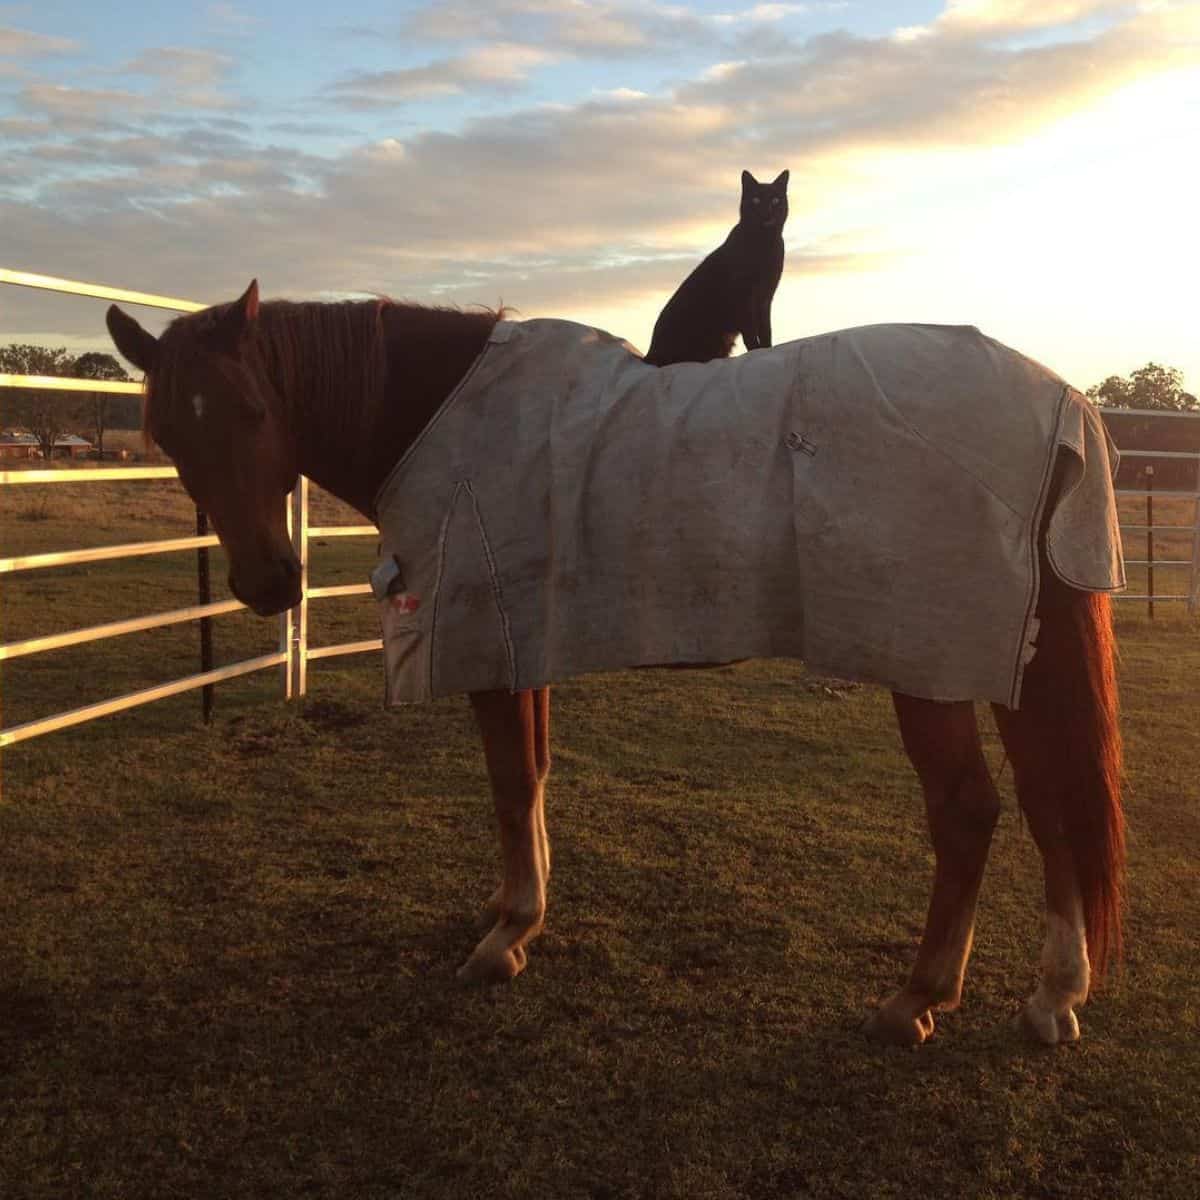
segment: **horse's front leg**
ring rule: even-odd
[[[955,1008],[960,1001],[964,971],[972,944],[975,907],[993,832],[1000,810],[1000,801],[983,756],[973,703],[939,703],[893,694],[904,745],[921,781],[936,859],[935,879],[923,939],[910,977],[905,987],[886,1001],[866,1023],[868,1033],[884,1041],[909,1045],[921,1043],[934,1031],[933,1010]]]
[[[466,982],[500,982],[514,977],[526,964],[525,944],[540,932],[544,921],[550,856],[544,813],[544,789],[549,770],[549,689],[513,693],[498,691],[474,693],[470,698],[479,723],[498,822],[503,864],[503,880],[484,909],[486,935],[457,974]]]

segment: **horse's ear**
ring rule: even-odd
[[[254,279],[240,298],[229,306],[218,320],[208,339],[217,349],[235,356],[241,345],[258,316],[259,306],[258,280]]]
[[[256,277],[250,283],[238,302],[242,308],[248,322],[256,320],[258,316],[259,306],[259,289]]]
[[[786,190],[787,184],[789,179],[790,171],[786,168],[773,182],[773,186],[777,187],[781,186]]]
[[[153,370],[157,362],[159,346],[158,339],[143,329],[137,321],[123,312],[117,305],[112,304],[106,312],[106,323],[111,336],[119,352],[139,369],[148,374]]]

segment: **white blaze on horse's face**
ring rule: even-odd
[[[192,396],[192,405],[197,421],[203,420],[206,401],[204,395],[198,392]]]

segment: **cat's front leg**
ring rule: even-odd
[[[772,335],[770,314],[772,294],[761,287],[757,287],[752,294],[750,303],[751,311],[751,321],[755,330],[756,348],[770,348],[772,344]]]
[[[759,307],[756,299],[751,298],[739,324],[744,347],[748,351],[760,348],[762,344],[761,337],[761,328],[759,320]]]

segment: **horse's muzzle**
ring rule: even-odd
[[[230,590],[235,597],[258,615],[264,617],[276,615],[298,604],[302,594],[300,565],[293,557],[280,557],[273,565],[271,569],[256,571],[253,579],[248,579],[231,568],[228,579]]]

